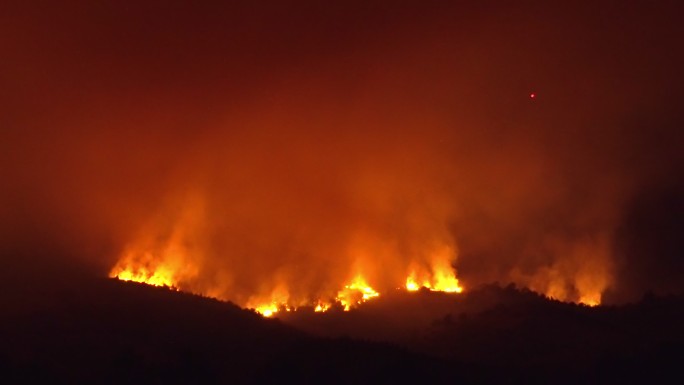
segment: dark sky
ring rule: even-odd
[[[586,293],[602,292],[606,301],[637,299],[644,291],[681,291],[684,171],[682,8],[677,1],[498,2],[376,1],[247,1],[241,2],[121,1],[7,2],[0,4],[0,249],[6,280],[34,283],[73,269],[104,277],[127,249],[180,253],[173,262],[193,269],[184,287],[244,302],[250,295],[285,284],[295,296],[332,291],[359,268],[379,287],[393,287],[411,263],[427,263],[433,253],[448,249],[466,288],[490,281],[513,282],[565,300],[576,300]]]

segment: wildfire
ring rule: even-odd
[[[419,290],[421,286],[416,282],[414,277],[413,276],[409,276],[406,281],[406,289],[409,291],[417,291]]]
[[[110,277],[125,281],[139,282],[155,286],[163,286],[176,290],[197,287],[191,285],[199,274],[199,268],[191,263],[187,256],[192,253],[178,239],[173,239],[167,243],[141,249],[131,247],[125,251],[120,259],[110,272]],[[338,291],[334,297],[319,296],[305,297],[291,297],[287,281],[282,281],[273,288],[260,295],[253,295],[246,301],[237,303],[266,317],[273,317],[276,313],[284,311],[295,311],[301,307],[312,308],[314,312],[321,313],[330,310],[336,302],[345,312],[367,301],[380,296],[379,292],[369,285],[362,274],[357,274],[353,280]],[[567,281],[559,268],[550,269],[536,281],[531,282],[531,288],[555,300],[574,302],[593,307],[601,304],[602,290],[607,284],[602,275],[595,275],[592,269],[580,270],[574,278],[574,282]],[[462,293],[463,289],[450,262],[454,256],[453,248],[441,248],[430,254],[432,263],[428,264],[415,263],[411,265],[403,287],[409,292],[415,292],[423,288],[431,291],[451,293]],[[216,287],[203,287],[199,293],[225,300],[236,300],[225,295],[226,291]],[[577,294],[573,299],[573,286]]]
[[[110,277],[126,281],[133,281],[156,286],[164,286],[178,290],[182,282],[186,285],[198,275],[198,270],[188,263],[187,250],[179,247],[177,242],[171,242],[164,247],[151,251],[142,252],[131,249],[126,251],[110,273]],[[253,310],[265,317],[272,317],[277,313],[283,311],[294,311],[301,307],[310,307],[315,312],[320,313],[328,311],[334,303],[338,303],[346,311],[367,301],[380,296],[379,292],[369,285],[362,274],[357,274],[353,280],[338,291],[334,298],[319,298],[312,301],[291,296],[287,283],[283,281],[262,294],[249,297],[242,306]],[[451,250],[445,249],[445,253],[438,254],[429,269],[413,269],[406,280],[405,285],[407,291],[416,291],[421,288],[450,293],[459,293],[463,290],[448,260]],[[203,294],[211,293],[215,297],[227,300],[231,299],[217,291],[211,291],[209,287]],[[592,304],[588,298],[585,303]]]
[[[441,270],[435,274],[435,282],[433,286],[428,286],[428,288],[434,291],[441,291],[451,293],[460,293],[464,290],[460,285],[458,280],[453,273],[454,272]]]
[[[260,306],[254,309],[257,312],[261,314],[265,317],[269,317],[273,316],[277,311],[278,313],[278,307],[274,304],[270,304],[266,305]]]
[[[326,303],[319,301],[314,309],[314,312],[325,312],[330,309],[331,305],[328,303]]]
[[[462,293],[463,289],[460,285],[458,281],[455,277],[444,277],[435,280],[436,284],[432,284],[426,280],[419,284],[416,280],[414,276],[409,276],[406,281],[405,287],[407,291],[414,292],[412,291],[417,291],[421,288],[425,288],[431,291],[437,291],[451,293]]]
[[[173,226],[167,238],[161,238],[146,234],[126,247],[117,263],[110,272],[110,277],[126,281],[132,281],[157,286],[164,286],[178,290],[182,284],[194,280],[199,275],[200,270],[196,259],[188,258],[199,253],[192,246],[192,242],[188,242],[189,232],[185,226],[178,224]],[[197,222],[199,217],[197,213],[202,211],[195,205],[191,205],[184,214],[184,220],[180,222],[184,224]]]
[[[119,261],[110,272],[110,276],[125,281],[133,281],[158,286],[165,286],[177,290],[181,288],[196,291],[204,295],[210,295],[225,300],[231,300],[246,308],[251,309],[265,317],[273,317],[276,313],[294,311],[301,307],[312,308],[314,312],[320,313],[328,311],[337,302],[345,312],[380,295],[381,294],[369,285],[362,271],[364,266],[354,268],[358,272],[350,282],[337,291],[329,291],[326,296],[319,293],[292,293],[287,277],[278,277],[274,286],[269,286],[269,282],[265,281],[259,290],[251,296],[241,299],[234,298],[228,295],[229,291],[215,286],[196,286],[200,266],[193,263],[192,255],[196,255],[192,247],[193,243],[188,241],[186,232],[180,226],[166,242],[151,241],[135,245],[130,245],[124,252]],[[456,253],[451,246],[441,246],[433,249],[427,254],[430,264],[413,263],[405,285],[407,291],[415,291],[421,288],[450,293],[459,293],[463,290],[451,265]],[[585,302],[591,304],[590,299]]]
[[[591,294],[588,294],[581,297],[580,296],[579,303],[592,307],[593,307],[597,306],[601,304],[601,297],[600,293],[595,293]]]
[[[143,283],[155,286],[164,286],[177,289],[177,270],[174,266],[158,263],[153,253],[149,253],[138,254],[130,253],[120,260],[110,273],[110,277],[119,279],[125,281],[130,281]]]
[[[267,318],[272,316],[276,313],[282,310],[289,312],[297,309],[284,304],[272,303],[267,304],[254,307],[253,310]]]
[[[144,283],[155,286],[162,286],[175,287],[170,272],[161,270],[150,271],[144,267],[139,269],[127,269],[116,272],[112,272],[111,278],[117,278],[123,281],[130,281]]]
[[[267,297],[257,296],[253,296],[248,302],[246,307],[255,311],[261,314],[265,317],[270,317],[281,310],[290,311],[297,308],[290,306],[290,294],[286,286],[282,284],[278,284]]]
[[[142,228],[139,235],[128,244],[110,273],[110,277],[187,291],[228,301],[267,317],[272,317],[279,313],[301,309],[321,313],[337,308],[347,311],[380,296],[379,290],[400,286],[405,278],[407,291],[414,291],[423,287],[430,290],[457,293],[462,291],[452,265],[458,253],[450,236],[439,233],[425,235],[429,242],[408,242],[403,246],[368,229],[355,231],[348,244],[337,245],[334,250],[302,249],[304,255],[330,254],[337,262],[333,271],[323,266],[324,271],[336,274],[317,275],[320,265],[313,265],[303,274],[278,260],[275,255],[283,252],[279,241],[273,250],[266,244],[261,257],[260,242],[247,247],[256,249],[255,254],[259,260],[252,261],[238,253],[223,253],[223,247],[230,251],[234,242],[239,250],[244,245],[229,237],[224,242],[214,242],[207,231],[207,216],[212,212],[205,209],[205,198],[198,192],[191,191],[171,201],[171,209]],[[380,269],[383,263],[406,263],[406,266],[395,265]],[[415,225],[422,234],[423,220],[419,218]]]
[[[449,262],[449,257],[452,251],[447,247],[439,253],[435,254],[430,271],[423,269],[413,269],[406,280],[405,287],[407,291],[416,291],[421,288],[425,288],[430,290],[451,293],[461,293],[463,289],[455,275],[455,273]]]
[[[378,297],[380,294],[367,284],[365,280],[362,276],[358,275],[349,285],[345,285],[343,289],[338,292],[336,299],[344,308],[345,311],[349,311],[353,306],[358,305],[371,299]]]
[[[252,309],[265,317],[271,317],[280,311],[294,311],[301,307],[313,307],[315,312],[320,313],[328,311],[332,306],[333,300],[329,300],[319,299],[313,302],[301,301],[292,301],[287,290],[282,286],[278,286],[266,299],[254,297],[249,301],[246,307]],[[378,292],[368,285],[363,277],[359,275],[349,285],[345,285],[338,293],[334,300],[342,306],[345,311],[349,310],[353,307],[374,298],[379,296]]]
[[[563,257],[554,263],[530,273],[524,274],[519,271],[514,271],[512,275],[513,280],[521,282],[532,290],[544,295],[548,298],[559,301],[576,303],[592,307],[601,305],[602,295],[612,282],[610,257],[611,247],[607,236],[597,238],[590,238],[568,245],[562,242],[552,243],[550,247],[559,254],[564,251]]]

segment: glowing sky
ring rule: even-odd
[[[611,2],[559,5],[554,2],[393,2],[389,1],[196,3],[170,1],[114,2],[77,1],[66,4],[3,4],[0,8],[0,172],[0,249],[8,280],[37,281],[64,268],[105,277],[125,252],[165,251],[185,271],[188,288],[245,303],[256,293],[270,293],[283,285],[298,296],[327,292],[331,297],[361,271],[374,288],[391,287],[404,283],[412,265],[431,265],[434,254],[451,249],[448,259],[467,287],[493,281],[517,283],[566,300],[578,300],[586,293],[601,293],[618,301],[640,295],[645,289],[671,290],[681,286],[682,179],[682,53],[679,2]]]

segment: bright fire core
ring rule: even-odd
[[[347,311],[382,296],[383,291],[401,289],[410,292],[425,290],[457,294],[464,291],[453,267],[458,252],[448,241],[429,243],[425,249],[415,248],[413,257],[409,257],[399,249],[370,238],[362,238],[343,251],[335,266],[318,265],[296,269],[283,265],[270,271],[250,270],[239,264],[233,266],[235,271],[217,270],[203,265],[202,249],[188,241],[188,232],[179,226],[166,239],[152,238],[129,245],[111,271],[109,276],[125,281],[131,281],[166,287],[233,302],[267,317],[283,312],[308,309],[320,313],[335,309]],[[579,266],[576,281],[577,294],[574,298],[563,273],[563,265],[538,276],[528,287],[552,299],[582,303],[593,307],[601,303],[601,292],[606,283],[589,274],[597,269],[593,266]],[[586,254],[591,250],[579,249]],[[342,259],[349,263],[338,263]]]
[[[330,298],[320,297],[310,301],[297,301],[290,295],[287,285],[279,284],[267,296],[255,295],[241,305],[246,308],[252,309],[265,317],[270,317],[281,311],[289,312],[303,308],[309,308],[316,312],[325,312],[336,306],[342,310],[347,311],[381,295],[367,280],[362,273],[358,273],[346,284],[336,291],[335,296]],[[109,276],[125,281],[132,281],[157,286],[164,286],[177,290],[181,289],[186,290],[185,280],[191,279],[197,275],[196,269],[188,269],[186,265],[179,263],[173,264],[168,261],[179,261],[177,257],[165,262],[165,258],[155,258],[153,253],[146,253],[126,253],[112,270]],[[460,285],[453,269],[446,260],[435,264],[430,272],[424,271],[419,275],[413,270],[406,279],[405,290],[410,291],[416,291],[422,287],[430,290],[451,293],[460,293],[464,290]],[[196,293],[221,299],[234,300],[208,291]],[[195,292],[191,287],[188,291]],[[420,282],[416,279],[420,275]]]

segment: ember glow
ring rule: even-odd
[[[681,27],[677,12],[648,7],[646,24],[637,8],[574,4],[560,7],[555,2],[491,7],[463,2],[382,2],[369,7],[366,1],[276,6],[222,2],[187,7],[130,6],[85,1],[73,7],[17,5],[1,13],[3,96],[0,137],[2,177],[0,241],[5,255],[44,255],[52,264],[97,275],[167,286],[229,301],[270,315],[307,306],[318,310],[351,307],[400,287],[456,293],[491,282],[513,283],[558,300],[589,305],[638,298],[650,288],[666,291],[681,287],[679,214],[682,181],[681,50],[674,50]],[[26,272],[44,260],[6,257]]]
[[[290,311],[297,308],[290,303],[290,296],[286,286],[280,284],[266,297],[256,296],[251,297],[244,307],[252,309],[266,317],[270,317],[279,312],[280,311]]]
[[[127,246],[116,264],[110,271],[109,276],[125,281],[133,281],[158,286],[164,286],[175,289],[180,289],[184,283],[196,279],[199,273],[196,259],[192,259],[193,248],[187,244],[188,237],[187,228],[198,226],[198,220],[201,219],[202,208],[198,205],[189,203],[180,216],[178,224],[170,229],[166,237],[160,240],[145,233],[135,242]],[[186,201],[197,203],[196,198]]]
[[[371,299],[378,297],[379,293],[369,286],[361,275],[359,275],[349,284],[344,286],[344,288],[338,292],[336,299],[343,307],[345,311],[349,311],[354,306],[359,305]]]
[[[325,312],[329,310],[333,303],[338,303],[345,312],[379,296],[381,294],[369,285],[363,275],[359,274],[354,279],[339,290],[334,298],[319,299],[309,303],[305,301],[294,302],[285,285],[278,285],[268,297],[253,296],[242,306],[252,309],[265,317],[271,317],[281,311],[291,311],[296,310],[300,307],[313,307],[314,312]],[[169,265],[162,262],[156,261],[152,253],[127,253],[111,271],[110,277],[126,281],[132,281],[157,286],[164,286],[176,290],[183,285],[178,278],[182,276],[188,277],[187,273],[180,273],[176,271]],[[406,290],[413,291],[423,287],[433,291],[441,291],[451,293],[461,293],[463,289],[459,284],[451,267],[437,265],[432,278],[428,278],[420,284],[415,283],[414,274],[406,280]],[[204,295],[215,297],[212,290],[208,290]],[[221,299],[230,299],[223,296]]]
[[[267,317],[304,308],[320,313],[330,310],[333,306],[348,311],[380,296],[384,292],[405,284],[407,274],[420,282],[419,286],[435,291],[458,293],[462,291],[454,266],[458,257],[453,240],[438,222],[418,214],[408,222],[394,224],[404,226],[402,239],[380,227],[349,228],[346,237],[336,233],[324,247],[311,248],[307,255],[287,256],[287,250],[278,244],[275,249],[264,248],[264,239],[258,237],[259,231],[251,233],[221,233],[221,237],[213,238],[207,235],[207,223],[211,223],[208,196],[195,193],[181,195],[162,211],[159,219],[151,218],[148,225],[143,227],[139,235],[131,240],[110,272],[110,277],[164,286],[233,302]],[[241,258],[240,253],[253,253],[257,251],[263,254],[252,258]],[[317,231],[318,236],[327,236],[325,227]],[[237,242],[250,244],[248,248],[236,247]],[[217,253],[224,255],[226,260],[210,256]],[[221,241],[219,248],[212,242]],[[303,267],[300,259],[309,263]]]
[[[165,286],[171,288],[177,288],[177,280],[178,272],[177,266],[172,266],[161,262],[150,253],[144,253],[140,255],[128,254],[111,270],[110,277],[119,279],[123,281],[130,281],[148,284],[155,286]]]
[[[407,291],[416,291],[421,288],[425,288],[434,291],[438,291],[450,293],[461,293],[463,289],[455,275],[454,271],[450,264],[451,259],[455,253],[451,247],[442,247],[435,252],[432,257],[432,263],[429,270],[423,270],[413,269],[406,280],[405,287]]]
[[[159,286],[174,287],[174,281],[172,277],[173,273],[162,267],[158,269],[150,270],[144,267],[116,267],[109,276],[124,281],[129,281],[143,283],[155,286]]]
[[[447,275],[439,276],[438,281],[436,285],[431,284],[430,281],[423,281],[419,284],[416,280],[414,275],[410,275],[406,280],[405,287],[407,291],[417,291],[422,288],[425,288],[431,291],[438,291],[450,293],[459,293],[463,292],[463,288],[459,285],[458,281],[455,277]]]

